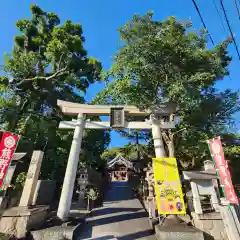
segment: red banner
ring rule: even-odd
[[[6,174],[11,161],[11,160],[16,148],[18,140],[19,137],[9,132],[4,132],[2,135],[2,137],[0,145],[0,188],[2,185],[3,181]]]
[[[211,154],[216,166],[216,169],[219,175],[222,186],[224,190],[224,192],[229,203],[234,204],[239,204],[239,201],[234,189],[231,178],[231,175],[229,169],[228,164],[224,157],[224,153],[222,145],[220,138],[216,138],[212,140],[209,140],[208,142]]]

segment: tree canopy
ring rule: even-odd
[[[82,25],[66,20],[62,25],[58,16],[54,13],[50,12],[46,12],[36,5],[31,5],[32,18],[28,19],[21,19],[15,23],[20,33],[14,39],[14,46],[11,54],[5,55],[5,60],[4,69],[5,75],[0,77],[1,97],[1,107],[0,118],[2,126],[5,130],[9,130],[22,136],[18,151],[26,151],[30,153],[33,150],[44,150],[44,160],[41,173],[43,178],[55,178],[62,179],[65,169],[73,134],[71,131],[58,130],[58,125],[61,120],[70,118],[62,115],[61,111],[57,106],[57,99],[82,103],[85,103],[84,94],[89,85],[96,81],[100,81],[100,74],[102,69],[101,62],[87,55],[87,51],[84,47],[84,40]],[[99,131],[93,134],[92,131],[86,131],[84,138],[85,148],[89,148],[88,153],[94,150],[94,161],[96,162],[100,155],[104,150],[108,142],[105,131]],[[83,92],[82,97],[73,93],[75,92]],[[85,162],[85,156],[81,156],[81,160]],[[86,142],[91,142],[87,147]]]
[[[110,70],[106,76],[108,83],[106,88],[96,96],[94,103],[131,104],[136,105],[142,108],[147,108],[165,102],[170,102],[177,103],[179,109],[176,114],[180,117],[180,123],[175,130],[162,131],[168,153],[177,157],[185,167],[194,166],[202,160],[208,158],[208,149],[205,141],[209,138],[221,134],[226,130],[226,126],[234,123],[233,114],[239,110],[239,105],[237,104],[238,94],[228,89],[220,93],[215,87],[216,81],[229,81],[224,77],[229,74],[227,67],[232,60],[227,51],[228,46],[231,42],[230,38],[211,48],[208,47],[208,36],[206,30],[194,31],[191,28],[191,23],[184,23],[180,22],[174,17],[170,17],[163,21],[156,21],[152,19],[153,14],[150,12],[143,16],[136,15],[119,30],[120,35],[123,45],[115,55],[115,60]]]
[[[120,154],[125,158],[128,160],[141,160],[146,162],[147,161],[153,157],[153,155],[151,155],[147,144],[139,144],[138,146],[135,144],[129,143],[121,147],[111,148],[113,149],[107,149],[102,153],[101,158],[104,160],[110,160],[117,156],[119,154]],[[140,159],[138,159],[138,153],[137,155],[138,150],[140,154]]]
[[[176,103],[178,107],[176,114],[181,119],[175,130],[162,130],[162,134],[168,155],[177,157],[183,168],[193,167],[209,157],[206,139],[219,135],[225,136],[224,141],[230,137],[237,138],[230,135],[228,126],[234,125],[234,114],[239,110],[238,93],[227,89],[221,92],[216,89],[215,85],[217,81],[228,81],[228,66],[231,61],[227,49],[232,39],[228,39],[211,48],[208,47],[208,36],[206,30],[193,31],[190,22],[185,23],[178,21],[174,16],[162,21],[155,21],[151,12],[143,16],[136,15],[119,30],[120,36],[123,44],[116,53],[111,69],[103,74],[101,62],[92,57],[88,56],[87,51],[84,47],[84,40],[82,26],[66,20],[62,25],[58,16],[53,13],[46,12],[36,5],[31,5],[32,18],[28,19],[20,19],[16,24],[20,34],[15,37],[12,53],[5,56],[4,71],[6,75],[0,77],[0,89],[1,93],[0,102],[0,120],[3,128],[16,133],[22,136],[18,150],[30,152],[35,149],[44,150],[45,154],[41,173],[43,178],[52,178],[63,176],[73,135],[71,131],[58,130],[58,125],[61,120],[70,120],[68,116],[63,116],[57,105],[57,99],[76,102],[85,103],[84,94],[90,84],[105,78],[107,85],[104,90],[99,93],[91,103],[100,104],[132,104],[144,109],[166,102]],[[80,157],[80,165],[98,169],[102,169],[104,163],[101,159],[101,154],[114,155],[118,151],[127,156],[132,156],[137,151],[147,158],[153,155],[153,145],[151,135],[148,131],[141,132],[137,131],[132,134],[122,131],[121,134],[132,139],[137,138],[136,142],[127,145],[116,151],[104,151],[109,143],[110,139],[109,132],[104,130],[89,130],[85,132],[83,143],[83,150]],[[230,158],[239,149],[234,145],[226,145],[226,151]],[[147,145],[139,144],[141,138],[147,140]],[[73,92],[82,92],[81,96]]]

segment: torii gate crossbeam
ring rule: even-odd
[[[89,105],[67,102],[58,100],[58,105],[61,109],[64,114],[68,115],[77,116],[77,120],[68,121],[64,121],[60,122],[59,128],[64,129],[74,129],[74,134],[72,143],[70,151],[61,194],[57,215],[61,220],[65,220],[68,217],[70,210],[73,192],[80,152],[82,139],[85,128],[92,129],[105,129],[110,128],[110,122],[98,122],[86,120],[86,117],[93,116],[109,116],[111,112],[111,108],[118,107],[122,107],[124,111],[126,116],[144,116],[148,117],[152,114],[151,110],[142,111],[137,108],[138,107],[125,105],[121,106],[101,105]],[[140,122],[125,122],[123,127],[130,129],[144,129],[142,130],[152,129],[152,133],[154,142],[155,152],[156,157],[161,157],[165,156],[165,152],[161,132],[161,128],[164,129],[174,128],[175,125],[173,121],[165,122],[161,120],[155,119],[151,119],[150,121]],[[165,104],[158,106],[154,113],[158,116],[169,116],[175,112],[176,106],[172,104]]]

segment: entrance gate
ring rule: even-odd
[[[137,129],[146,130],[152,130],[152,134],[154,142],[155,152],[156,157],[161,157],[165,156],[164,144],[162,140],[161,129],[167,129],[174,128],[175,124],[173,120],[173,116],[175,112],[176,106],[173,104],[163,104],[158,106],[155,109],[143,111],[134,106],[124,105],[120,106],[102,105],[88,105],[69,102],[58,100],[58,105],[64,114],[68,115],[77,116],[77,119],[73,119],[72,121],[61,121],[59,127],[61,129],[74,129],[74,134],[67,165],[57,214],[58,217],[63,220],[67,218],[70,211],[71,204],[79,157],[84,129],[107,129],[112,127],[119,128]],[[111,116],[111,121],[91,121],[86,118],[91,116]],[[148,118],[144,121],[135,121],[129,122],[125,121],[125,117],[131,117],[140,116]]]

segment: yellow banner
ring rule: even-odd
[[[174,158],[153,158],[153,166],[155,185],[155,189],[157,205],[159,214],[186,214],[182,190],[176,159]]]

